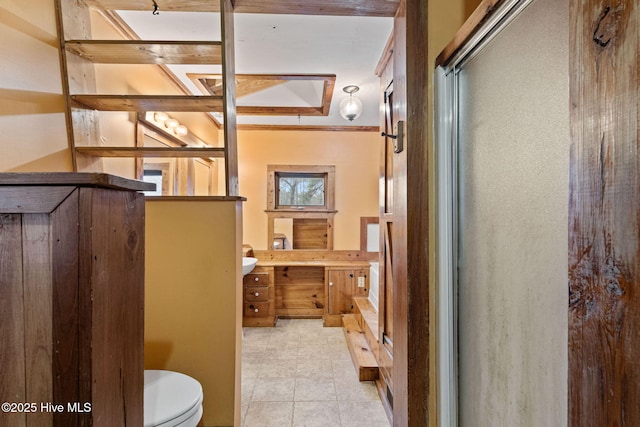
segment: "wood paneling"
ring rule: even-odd
[[[23,301],[24,297],[23,288],[21,215],[14,215],[0,214],[0,362],[3,372],[0,376],[0,401],[5,402],[26,402],[25,353],[24,320]],[[0,414],[0,425],[21,426],[26,425],[26,415],[22,413],[8,413],[3,410]]]
[[[35,410],[0,415],[0,425],[77,426],[143,425],[143,292],[144,196],[137,192],[95,187],[103,175],[78,175],[78,181],[85,183],[86,187],[72,186],[69,174],[25,174],[22,185],[13,185],[16,174],[0,174],[0,189],[14,188],[13,197],[23,191],[25,200],[33,200],[35,178],[45,179],[44,188],[60,199],[51,212],[36,213],[0,214],[0,366],[5,370],[0,381],[0,398],[2,402],[35,403]],[[51,412],[41,410],[40,404],[62,405],[63,410]],[[56,187],[55,182],[67,182],[69,187]],[[79,411],[70,410],[69,405],[79,405]],[[124,179],[113,180],[118,185],[125,185]],[[58,188],[66,189],[60,195]],[[135,187],[138,183],[127,181]]]
[[[292,240],[294,249],[306,249],[317,250],[328,249],[327,245],[328,241],[328,219],[294,218],[293,218],[293,233]]]
[[[25,187],[21,188],[14,187],[0,187],[0,212],[10,213],[48,213],[54,210],[62,200],[66,197],[73,191],[73,187],[29,187],[30,191],[24,192]]]
[[[639,249],[640,209],[639,155],[638,151],[639,107],[639,31],[640,10],[636,1],[571,0],[570,5],[570,86],[571,128],[569,230],[569,425],[602,425],[631,426],[640,425],[640,370],[637,356],[640,349]]]
[[[30,267],[23,270],[24,302],[26,381],[26,402],[53,402],[53,374],[51,369],[53,357],[52,350],[52,290],[51,261],[49,250],[51,244],[50,233],[50,223],[48,214],[39,214],[35,215],[23,215],[22,242],[22,263]],[[52,425],[52,414],[44,411],[38,411],[28,415],[30,425],[38,425],[45,426]]]
[[[324,267],[315,267],[301,266],[299,267],[289,266],[277,267],[274,270],[275,277],[276,311],[276,316],[322,316],[325,306],[324,283]]]
[[[78,258],[79,254],[78,229],[79,218],[78,213],[79,199],[78,188],[51,214],[51,231],[52,283],[54,284],[52,292],[52,310],[53,373],[53,403],[65,405],[69,402],[78,402],[87,397],[87,388],[91,385],[83,382],[84,392],[80,393],[80,331],[78,315],[79,305],[79,267]],[[54,422],[58,425],[79,425],[80,417],[78,413],[64,412],[54,414]],[[90,398],[82,402],[91,402]],[[82,357],[87,357],[85,352]]]

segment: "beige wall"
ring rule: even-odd
[[[59,56],[54,5],[52,0],[1,0],[0,5],[0,54],[2,60],[0,68],[0,171],[70,171],[72,167],[68,146],[64,111],[65,107],[60,77]]]
[[[184,373],[197,379],[203,385],[204,403],[203,423],[207,426],[230,426],[239,416],[241,320],[241,260],[240,246],[235,243],[241,241],[241,203],[232,201],[213,201],[209,198],[195,198],[188,201],[147,199],[146,207],[145,348],[145,369],[166,369]]]
[[[360,216],[378,216],[378,202],[379,146],[381,139],[377,132],[321,132],[275,131],[240,131],[238,137],[239,177],[240,195],[247,198],[244,208],[244,243],[252,245],[254,249],[267,250],[267,217],[264,211],[267,206],[267,164],[309,165],[336,165],[336,208],[338,212],[335,217],[334,232],[334,250],[359,250],[360,242],[359,238]]]

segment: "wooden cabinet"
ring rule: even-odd
[[[246,275],[243,279],[243,326],[275,326],[274,278],[274,269],[270,267],[266,267],[256,266],[252,272]]]
[[[3,373],[0,377],[0,402],[35,402],[38,409],[32,413],[0,413],[0,425],[106,426],[143,425],[144,224],[145,197],[136,190],[150,190],[152,185],[102,174],[44,173],[40,174],[0,174],[0,342],[0,363]],[[40,403],[62,405],[63,411],[50,412],[41,410]]]
[[[324,326],[342,326],[341,315],[352,312],[352,296],[368,296],[369,288],[369,263],[361,261],[337,261],[333,260],[313,261],[273,261],[261,260],[252,272],[244,277],[244,326],[274,326],[277,318],[324,318]]]
[[[276,315],[283,317],[322,317],[325,305],[325,272],[323,266],[311,265],[288,265],[275,267],[276,309]]]
[[[325,311],[324,322],[325,326],[341,326],[341,314],[353,313],[353,305],[352,298],[355,296],[368,296],[369,282],[369,270],[364,268],[357,269],[328,267],[326,273],[326,291],[328,303]]]

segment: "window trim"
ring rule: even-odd
[[[267,211],[289,212],[335,212],[335,166],[331,165],[267,165]],[[314,177],[323,176],[325,180],[325,203],[323,206],[319,205],[309,206],[281,206],[278,202],[278,174],[299,175],[303,175],[307,174]]]

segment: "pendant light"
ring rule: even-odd
[[[342,90],[346,93],[350,95],[341,101],[339,106],[340,114],[343,118],[349,121],[352,121],[358,117],[359,117],[362,111],[362,102],[356,97],[352,95],[359,91],[359,87],[355,85],[349,85],[342,88]]]

